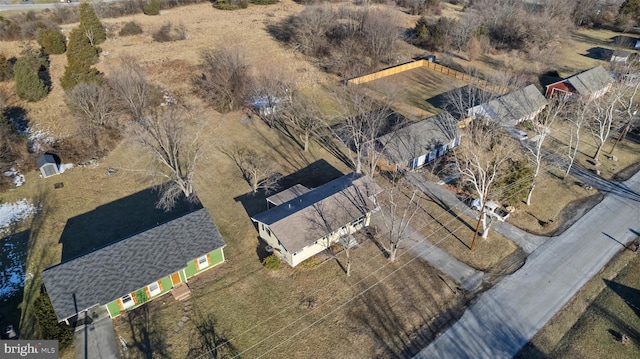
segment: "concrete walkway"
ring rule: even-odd
[[[528,259],[525,265],[518,271],[502,280],[490,290],[482,294],[457,322],[414,358],[512,358],[575,294],[578,290],[607,264],[620,249],[640,234],[640,172],[607,194],[604,200],[597,205],[561,235],[541,245]]]
[[[439,201],[441,205],[446,209],[453,208],[471,218],[478,218],[478,212],[473,210],[458,199],[454,193],[445,188],[445,187],[424,179],[419,173],[409,172],[405,176],[410,183],[426,194]],[[537,236],[526,232],[506,222],[495,221],[491,226],[491,230],[494,230],[517,244],[529,255],[549,239],[549,237]]]

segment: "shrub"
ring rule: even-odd
[[[48,93],[48,89],[42,80],[38,77],[38,73],[27,62],[22,59],[19,59],[14,66],[15,80],[16,94],[22,99],[32,102],[37,101],[45,97]]]
[[[239,7],[243,9],[246,9],[248,6],[248,2],[245,0],[241,0],[239,4]]]
[[[249,1],[253,4],[262,5],[266,5],[278,3],[281,0],[251,0]]]
[[[50,300],[47,294],[42,294],[34,300],[34,314],[40,334],[41,339],[50,340],[59,340],[59,350],[62,350],[68,347],[73,341],[73,333],[71,329],[68,325],[58,322]]]
[[[137,35],[143,33],[143,29],[136,22],[132,21],[126,23],[119,33],[119,36],[128,36]]]
[[[277,256],[272,254],[264,258],[262,262],[263,266],[268,270],[275,270],[279,269],[281,264],[281,260]]]
[[[9,59],[2,55],[0,55],[0,82],[6,81],[12,78],[12,71]]]
[[[66,50],[66,38],[64,34],[60,31],[56,29],[52,28],[40,28],[37,32],[36,36],[38,44],[42,47],[47,54],[63,54]]]
[[[153,41],[162,42],[166,42],[182,40],[186,39],[186,27],[183,25],[179,25],[173,29],[171,23],[166,23],[157,31],[152,35]]]
[[[217,9],[224,10],[236,10],[241,7],[236,3],[232,0],[217,0],[215,1],[214,1],[212,6]]]
[[[158,15],[160,11],[160,1],[158,0],[148,0],[144,3],[143,8],[143,13],[146,15]]]

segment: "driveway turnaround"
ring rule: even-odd
[[[429,346],[417,354],[414,358],[512,358],[574,295],[590,279],[624,246],[640,234],[640,171],[626,182],[615,184],[603,200],[561,235],[548,240],[532,253],[523,267],[515,273],[505,278],[479,298],[452,327],[443,333]]]

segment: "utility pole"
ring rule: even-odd
[[[491,187],[491,182],[487,188],[486,193],[484,197],[477,224],[475,230],[474,236],[469,250],[473,251],[473,250],[475,246],[475,242],[478,234],[479,228],[485,208],[486,203],[488,199],[488,195]]]

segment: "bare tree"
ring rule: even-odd
[[[567,148],[567,154],[566,154],[568,161],[567,166],[563,178],[564,181],[568,177],[577,155],[580,142],[580,138],[582,127],[589,121],[592,114],[592,109],[587,99],[579,98],[568,106],[567,111],[570,115],[566,117],[566,120],[571,123],[571,127],[569,141]]]
[[[362,24],[362,29],[367,48],[371,56],[375,62],[389,62],[396,47],[397,42],[400,40],[400,33],[398,25],[399,22],[395,13],[387,10],[368,10]]]
[[[536,185],[536,180],[540,171],[544,156],[543,144],[545,140],[550,133],[553,125],[558,117],[563,113],[565,103],[560,101],[552,101],[542,113],[533,123],[533,131],[535,135],[532,141],[527,142],[524,147],[525,147],[529,161],[534,167],[533,178],[527,197],[526,204],[529,206],[531,202],[531,198]]]
[[[159,92],[158,88],[150,83],[147,79],[144,71],[135,58],[131,57],[124,57],[119,68],[112,70],[109,79],[109,85],[114,90],[117,99],[123,110],[129,114],[134,121],[142,121],[145,115],[146,109],[153,105],[154,100],[159,97]]]
[[[377,101],[357,91],[353,91],[343,88],[341,92],[334,93],[334,98],[338,106],[339,113],[336,117],[339,122],[332,131],[335,137],[347,147],[349,152],[349,157],[356,173],[363,173],[363,161],[368,165],[369,175],[373,176],[375,172],[375,168],[377,160],[375,151],[368,151],[367,144],[372,144],[388,125],[388,121],[391,114],[390,103],[386,102]]]
[[[221,48],[213,50],[207,50],[202,53],[200,66],[202,73],[194,81],[194,85],[196,93],[217,110],[221,112],[226,112],[238,109],[245,104],[251,88],[251,78],[248,72],[249,66],[245,55],[239,48]]]
[[[505,174],[508,167],[508,161],[513,155],[515,151],[512,140],[497,123],[475,120],[464,128],[463,137],[459,147],[454,153],[454,160],[460,171],[462,181],[472,187],[481,203],[490,195],[489,191],[492,185],[499,181]],[[482,237],[487,238],[491,223],[487,223],[487,216],[484,211],[480,214],[483,227]]]
[[[624,113],[623,128],[609,153],[612,154],[616,146],[626,135],[633,126],[637,119],[638,105],[637,99],[636,97],[640,88],[640,69],[637,62],[632,62],[618,69],[616,78],[617,82],[624,90],[619,99],[620,111]]]
[[[379,200],[381,211],[380,211],[385,228],[388,245],[382,245],[389,255],[389,261],[394,262],[396,257],[397,252],[401,244],[407,237],[411,228],[410,225],[414,217],[420,209],[418,191],[407,184],[401,179],[393,183],[392,187],[381,194]]]
[[[595,111],[594,116],[592,115],[588,124],[593,137],[597,143],[596,151],[593,156],[593,159],[598,166],[599,162],[599,157],[606,141],[610,134],[613,123],[615,119],[615,110],[620,98],[620,86],[614,86],[608,93],[608,94],[592,101],[592,107]]]
[[[85,120],[95,125],[106,127],[110,127],[114,125],[118,115],[117,107],[112,92],[106,87],[90,83],[82,83],[75,86],[72,90],[67,93],[66,100],[68,106],[75,115],[81,119]]]
[[[267,192],[276,190],[279,186],[281,175],[278,171],[279,168],[276,162],[272,159],[251,149],[245,148],[236,147],[229,149],[220,149],[231,158],[232,158],[241,172],[243,177],[251,187],[253,193],[257,193],[261,189]]]
[[[293,81],[285,71],[269,68],[261,72],[253,77],[251,89],[251,97],[249,100],[249,104],[253,109],[268,125],[273,127],[276,123],[279,117],[279,113],[292,101],[293,95]]]
[[[140,120],[132,122],[130,127],[135,141],[142,145],[154,158],[154,168],[151,175],[165,180],[159,187],[161,197],[156,207],[169,211],[173,208],[178,200],[183,196],[190,202],[198,202],[194,187],[194,176],[203,148],[203,143],[200,136],[204,127],[204,123],[198,108],[192,108],[179,102],[175,102],[162,107],[156,107]],[[189,131],[189,125],[197,127],[194,134]]]
[[[284,109],[281,114],[285,126],[290,126],[300,139],[304,152],[308,152],[309,144],[312,137],[325,128],[325,123],[321,112],[315,98],[309,98],[298,93],[291,97],[290,103],[285,105]]]

